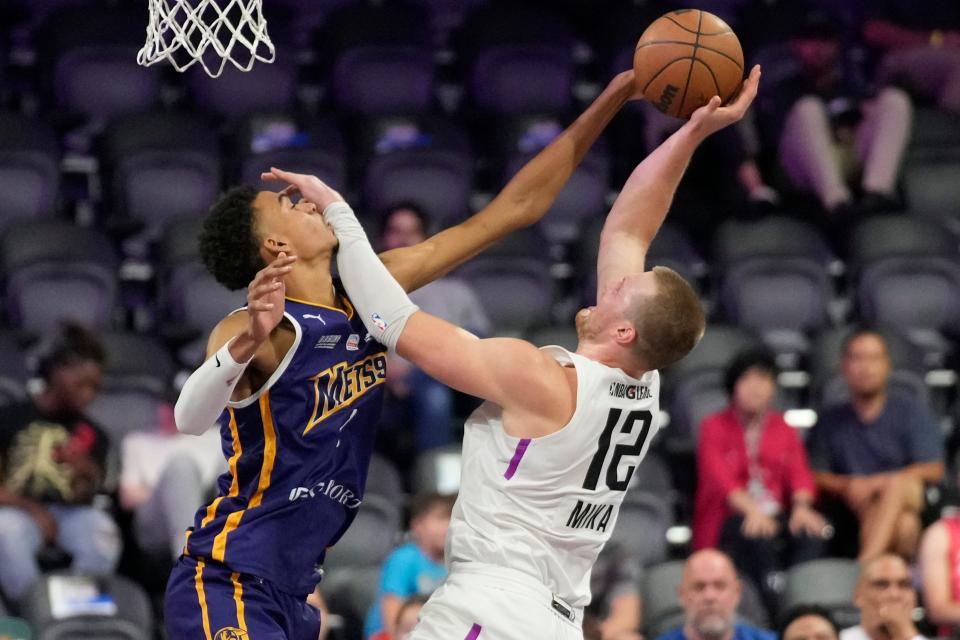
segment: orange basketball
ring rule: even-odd
[[[726,23],[715,15],[696,9],[683,9],[668,13],[654,21],[641,36],[635,52],[634,65],[636,80],[645,97],[664,114],[688,119],[694,110],[707,103],[714,95],[719,95],[724,104],[736,94],[744,77],[744,62],[742,48],[736,35]]]

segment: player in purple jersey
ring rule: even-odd
[[[217,280],[232,290],[247,286],[247,306],[227,316],[214,329],[208,341],[207,360],[188,380],[176,405],[176,421],[181,432],[197,434],[218,422],[230,470],[219,479],[219,496],[198,511],[182,555],[169,580],[165,606],[166,627],[171,638],[315,639],[320,624],[315,610],[304,602],[318,580],[324,553],[346,531],[362,500],[385,371],[384,348],[369,337],[346,296],[331,276],[330,264],[338,241],[313,203],[291,200],[292,190],[276,193],[241,187],[228,192],[211,210],[200,238],[202,258]],[[599,133],[633,93],[633,71],[618,74],[592,104],[563,134],[528,163],[489,205],[469,219],[417,245],[385,252],[380,259],[407,292],[442,276],[513,230],[536,223],[546,212]],[[272,180],[284,172],[263,175]]]

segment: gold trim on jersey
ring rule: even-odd
[[[346,311],[335,307],[288,296],[284,299],[315,307],[322,308],[342,313],[349,319],[352,319],[354,314],[354,308],[346,296],[340,296],[340,298],[348,309]]]
[[[228,461],[228,467],[231,474],[231,486],[227,497],[234,498],[239,494],[239,481],[237,469],[237,463],[242,454],[242,449],[236,416],[233,408],[227,407],[229,418],[229,426],[232,437],[232,454]],[[216,518],[217,509],[225,496],[217,496],[208,506],[205,515],[200,524],[201,529],[205,527]],[[184,549],[185,555],[189,555],[188,550],[189,539],[193,531],[187,531]]]
[[[195,585],[201,610],[202,624],[205,636],[205,640],[212,640],[208,611],[202,577],[203,569],[205,564],[202,559],[197,561],[197,566],[195,576]]]
[[[386,376],[386,353],[375,353],[353,363],[342,361],[317,374],[311,378],[314,384],[315,402],[313,411],[303,432],[304,437],[316,426],[340,410],[347,407],[371,389],[385,382]]]
[[[257,489],[251,498],[246,509],[235,511],[228,516],[223,529],[215,538],[212,553],[212,558],[223,563],[225,555],[228,535],[238,527],[243,516],[246,511],[257,507],[261,504],[265,491],[269,488],[276,455],[276,435],[270,405],[270,395],[269,391],[259,398],[259,404],[264,435],[264,452]],[[233,479],[236,483],[236,474]]]
[[[243,593],[242,585],[240,581],[240,572],[235,572],[231,574],[231,580],[234,586],[234,599],[236,604],[237,614],[237,621],[239,629],[245,632],[247,631],[247,627],[245,621],[244,605],[242,597]]]

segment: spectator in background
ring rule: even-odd
[[[722,161],[719,165],[710,166],[713,172],[731,170],[729,178],[736,182],[748,204],[761,211],[774,208],[780,204],[780,196],[765,180],[756,161],[759,149],[752,110],[747,117],[734,125],[718,132],[704,143],[704,152]],[[653,150],[680,127],[683,121],[663,114],[649,102],[644,101],[639,104],[644,116],[644,138],[647,151]]]
[[[428,596],[436,589],[446,576],[447,572],[443,563],[445,542],[455,497],[437,494],[426,494],[416,498],[411,506],[410,542],[399,547],[387,557],[383,568],[379,593],[367,617],[364,638],[392,638],[400,610],[405,600],[413,595]]]
[[[811,433],[807,444],[819,488],[842,499],[858,518],[860,525],[860,560],[866,561],[892,551],[912,559],[916,551],[920,533],[920,512],[924,504],[924,485],[938,483],[944,474],[944,453],[941,435],[927,408],[910,396],[887,392],[887,383],[892,368],[885,339],[879,331],[863,328],[854,331],[844,342],[841,366],[852,398],[847,403],[821,411],[818,423]]]
[[[940,626],[939,637],[954,637],[960,626],[960,512],[954,511],[932,525],[924,532],[920,549],[920,567],[922,579],[923,598],[928,620]]]
[[[778,634],[781,640],[839,640],[839,629],[828,610],[818,605],[799,605],[785,612],[781,620]]]
[[[183,552],[185,530],[191,525],[198,504],[203,504],[212,491],[217,475],[226,471],[226,462],[221,452],[220,435],[218,429],[211,429],[199,436],[180,434],[175,425],[172,406],[162,405],[157,421],[157,430],[153,432],[135,432],[124,436],[121,447],[121,472],[119,494],[121,507],[134,512],[134,530],[139,544],[146,552],[169,553],[174,562]]]
[[[601,640],[640,640],[641,610],[641,601],[639,589],[639,576],[642,562],[633,549],[611,539],[602,549],[590,575],[592,599],[587,612],[597,626]]]
[[[16,601],[23,597],[38,579],[40,572],[36,554],[47,545],[57,545],[72,556],[72,570],[82,574],[105,575],[112,573],[119,559],[121,545],[117,526],[107,514],[92,505],[94,496],[103,486],[109,442],[102,429],[84,415],[99,391],[105,357],[103,348],[92,334],[77,326],[66,326],[60,335],[43,349],[36,368],[44,387],[28,401],[0,408],[0,558],[0,584],[8,597]]]
[[[861,612],[861,625],[842,630],[839,640],[918,640],[922,638],[913,621],[913,610],[918,605],[908,564],[899,555],[883,554],[865,562],[854,595],[854,603]]]
[[[960,4],[955,0],[926,0],[921,4],[908,0],[872,0],[868,4],[868,19],[863,22],[863,37],[866,43],[876,48],[883,54],[877,77],[885,83],[895,83],[907,88],[918,96],[933,101],[942,109],[960,113]]]
[[[731,559],[720,551],[707,549],[694,552],[685,563],[682,583],[678,589],[678,595],[685,614],[685,625],[660,636],[659,640],[776,640],[773,632],[746,625],[736,623],[736,613],[741,594],[741,586]]]
[[[780,161],[795,186],[816,196],[834,223],[847,224],[855,214],[896,208],[896,186],[904,152],[910,135],[913,108],[907,95],[902,89],[887,87],[872,96],[857,65],[845,62],[841,40],[836,26],[822,13],[808,12],[790,37],[787,50],[782,58],[764,65],[764,81],[757,104],[768,139],[778,144]],[[855,207],[854,195],[848,183],[858,176],[862,197]]]
[[[453,412],[453,394],[449,388],[434,380],[410,363],[391,352],[387,366],[391,373],[387,385],[390,395],[385,415],[404,416],[409,412],[414,431],[415,451],[420,452],[452,443],[451,431]],[[422,310],[462,327],[480,336],[489,335],[491,324],[475,294],[465,281],[448,276],[431,282],[411,294],[411,298]],[[425,240],[430,223],[425,213],[413,203],[401,203],[389,208],[384,214],[380,245],[381,251],[411,246]]]
[[[698,481],[694,515],[694,549],[718,546],[731,556],[736,566],[754,580],[771,609],[775,606],[777,594],[772,578],[775,572],[797,563],[817,558],[821,554],[827,522],[812,506],[815,496],[815,485],[802,443],[794,430],[772,406],[776,390],[776,368],[773,355],[764,348],[753,348],[738,354],[725,371],[725,386],[731,402],[726,410],[706,417],[700,429],[697,456]]]

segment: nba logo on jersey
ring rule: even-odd
[[[380,314],[375,312],[371,315],[371,319],[373,323],[381,332],[385,331],[387,324],[380,315]]]

